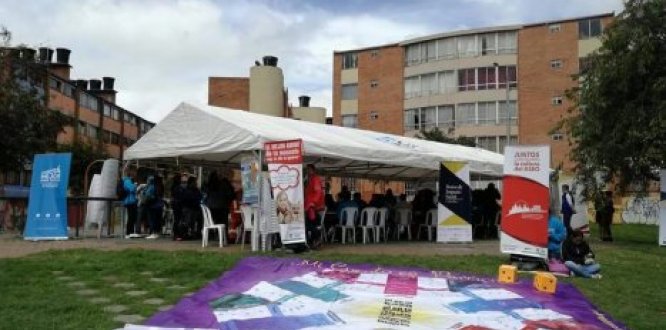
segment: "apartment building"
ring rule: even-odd
[[[507,143],[536,144],[552,145],[553,167],[563,164],[566,171],[573,165],[568,160],[569,146],[562,132],[550,133],[570,105],[563,92],[577,85],[573,77],[580,72],[586,57],[601,45],[600,36],[603,30],[613,19],[613,13],[520,25],[492,27],[442,33],[403,41],[398,43],[334,52],[333,83],[333,124],[410,136],[435,127],[451,137],[465,136],[473,138],[479,147],[501,153]]]
[[[32,59],[36,68],[44,70],[45,83],[36,85],[39,95],[43,95],[45,102],[50,109],[61,112],[75,119],[75,125],[66,127],[58,137],[58,143],[70,143],[74,141],[84,141],[92,143],[99,143],[104,147],[111,157],[122,159],[124,151],[142,136],[148,132],[155,124],[117,105],[116,100],[117,92],[114,88],[115,79],[111,77],[86,80],[80,79],[74,81],[71,77],[72,67],[69,62],[71,51],[65,48],[59,48],[53,49],[42,47],[37,54],[35,50],[28,48],[18,48],[13,50],[22,57]],[[4,173],[4,184],[29,184],[30,179],[25,171]],[[54,52],[57,58],[53,62]]]

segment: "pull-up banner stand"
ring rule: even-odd
[[[500,247],[502,253],[523,255],[547,259],[547,252],[548,234],[549,182],[550,146],[522,146],[506,146],[505,151],[505,159],[503,183]]]
[[[264,143],[265,157],[269,171],[271,186],[276,205],[276,210],[278,222],[280,226],[280,235],[283,244],[305,243],[306,241],[303,199],[304,195],[303,191],[302,158],[302,140],[297,140],[275,141]]]
[[[437,241],[445,243],[458,242],[472,242],[471,209],[470,173],[468,164],[464,162],[445,161],[440,164],[439,193],[438,206]]]

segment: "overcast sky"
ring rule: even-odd
[[[71,49],[72,79],[85,79],[116,76],[117,104],[149,120],[158,121],[182,101],[207,103],[207,81],[209,76],[248,76],[250,66],[264,55],[279,56],[279,66],[283,69],[291,103],[296,104],[298,95],[306,94],[312,97],[311,106],[324,106],[331,112],[333,51],[376,45],[434,33],[479,27],[524,23],[621,11],[623,0],[412,0],[408,1],[352,0],[318,1],[279,0],[235,1],[102,0],[80,1],[57,0],[50,1],[0,0],[0,23],[13,32],[13,44],[23,43],[31,46],[64,47]]]

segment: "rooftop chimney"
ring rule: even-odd
[[[106,90],[114,90],[114,85],[115,79],[112,77],[103,77],[103,89]]]
[[[278,59],[277,57],[273,56],[264,56],[263,59],[263,64],[264,66],[268,66],[277,67]]]
[[[53,60],[52,59],[53,50],[50,49],[46,47],[40,47],[39,50],[39,61],[44,64],[49,63]]]
[[[29,48],[22,48],[22,55],[21,55],[24,60],[26,59],[32,61],[36,60],[35,59],[36,52],[35,49]]]
[[[69,64],[69,57],[71,52],[72,51],[66,48],[56,48],[56,53],[57,63],[62,64]]]
[[[91,79],[90,78],[89,83],[90,90],[94,91],[101,90],[102,81],[98,79]]]
[[[87,80],[79,79],[80,80],[76,80],[76,83],[77,87],[83,90],[87,90],[88,86],[88,82]]]
[[[299,101],[299,107],[309,107],[310,99],[310,97],[305,95],[303,95],[298,97]]]

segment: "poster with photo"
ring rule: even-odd
[[[289,244],[305,242],[305,228],[303,199],[302,144],[302,140],[289,140],[287,141],[274,141],[265,143],[265,156],[269,171],[271,186],[276,206],[277,219],[280,226],[280,234],[283,244]]]

